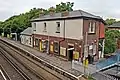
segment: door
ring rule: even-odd
[[[73,53],[74,47],[70,45],[68,47],[68,52],[69,56],[68,60],[71,61],[73,60]]]

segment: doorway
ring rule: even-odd
[[[68,55],[68,60],[71,61],[73,60],[73,53],[74,47],[70,45],[68,45],[68,51],[69,57]]]

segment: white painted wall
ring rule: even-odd
[[[32,36],[22,35],[21,36],[21,43],[28,46],[32,47]],[[31,39],[31,45],[30,42],[30,37]]]
[[[36,22],[36,30],[35,34],[37,34],[48,35],[49,33],[50,36],[63,37],[63,31],[64,21],[62,20],[56,20],[54,21],[46,21]],[[60,33],[56,33],[57,29],[57,23],[55,22],[60,22]],[[48,32],[44,32],[44,22],[46,22],[46,24],[47,26],[46,25],[47,31]],[[33,24],[32,22],[32,26],[33,28]]]
[[[83,39],[83,19],[72,19],[70,20],[66,20],[65,23],[65,37],[67,38],[81,40],[79,39]]]
[[[36,31],[34,32],[35,34],[48,35],[49,34],[51,36],[60,37],[64,37],[64,20],[55,20],[53,21],[46,21],[34,22],[33,21],[32,26],[33,28],[35,22],[36,24]],[[78,40],[83,39],[82,32],[83,34],[83,19],[72,19],[70,20],[65,20],[65,38],[76,39]],[[60,22],[60,33],[56,33],[57,29],[57,23],[55,22]],[[47,28],[47,32],[44,32],[44,22],[46,22],[47,27],[45,28]]]

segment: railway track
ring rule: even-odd
[[[1,64],[0,65],[0,72],[1,76],[0,74],[0,80],[11,80],[9,76]]]
[[[52,72],[48,70],[47,71],[43,65],[39,65],[37,61],[36,63],[33,59],[31,59],[23,54],[20,53],[22,52],[20,52],[6,44],[0,41],[0,43],[2,46],[1,45],[2,49],[5,49],[3,50],[7,52],[5,53],[9,53],[12,57],[14,56],[14,58],[22,64],[22,65],[27,66],[26,68],[30,70],[32,70],[30,71],[42,80],[52,80],[50,79],[58,80],[62,80],[62,78],[61,78],[57,76]],[[24,64],[25,60],[29,65],[33,66],[31,67],[29,66],[25,63]],[[8,49],[3,48],[4,46],[5,48],[5,46],[9,48],[9,52]],[[18,58],[22,58],[20,59],[24,60],[24,62],[23,62]],[[14,53],[14,54],[10,51],[11,49]],[[17,55],[19,57],[16,57],[13,55]],[[44,74],[44,77],[40,75]],[[62,75],[63,79],[63,80],[65,80],[65,79]],[[34,67],[34,69],[32,68],[33,67]],[[42,74],[39,73],[41,72]],[[36,65],[34,66],[32,65]],[[40,72],[38,72],[39,70]],[[29,80],[28,78],[27,80]]]
[[[11,65],[14,69],[15,70],[20,74],[23,79],[24,80],[29,80],[31,79],[27,76],[26,72],[25,74],[23,70],[19,68],[19,66],[12,61],[8,56],[4,54],[5,53],[1,51],[3,50],[0,49],[1,56]]]

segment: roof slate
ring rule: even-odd
[[[82,10],[77,10],[73,11],[67,13],[69,14],[66,16],[62,16],[62,13],[53,13],[51,17],[50,13],[49,15],[45,15],[35,19],[34,19],[30,21],[43,20],[50,20],[60,18],[58,19],[66,18],[79,17],[86,17],[98,19],[103,19],[99,16],[96,16],[87,12],[86,12]]]
[[[117,22],[113,24],[107,27],[113,27],[120,28],[120,22]]]
[[[28,27],[28,28],[24,30],[24,31],[19,34],[23,35],[32,35],[32,27]]]

